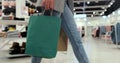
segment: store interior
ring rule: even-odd
[[[73,1],[74,7],[73,11],[74,13],[74,17],[78,30],[80,33],[81,40],[82,42],[90,62],[91,63],[120,63],[120,59],[119,61],[120,55],[120,31],[120,0],[75,0]],[[32,2],[29,0],[0,0],[0,63],[31,63],[31,58],[29,55],[25,54],[25,50],[27,31],[27,26],[29,22],[30,15],[34,14],[35,12],[39,12],[40,7],[35,7],[33,2]],[[65,44],[64,46],[60,46],[58,47],[62,47],[58,52],[56,57],[51,59],[49,59],[43,58],[42,63],[78,63],[77,59],[76,59],[72,49],[72,47],[70,43],[68,38],[65,36],[64,35],[65,40]],[[16,51],[12,49],[14,45],[18,45],[20,47],[16,47]]]

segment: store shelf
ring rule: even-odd
[[[26,38],[0,38],[0,50],[4,50],[5,46],[8,46],[10,42],[18,41],[26,42]],[[18,42],[18,43],[19,43],[20,42]]]
[[[0,24],[13,25],[27,25],[28,23],[28,21],[18,20],[0,20]]]
[[[15,54],[13,55],[9,54],[9,50],[11,49],[8,49],[12,46],[12,42],[15,41],[19,43],[20,44],[22,44],[23,41],[27,39],[25,38],[3,38],[5,39],[0,40],[1,41],[0,44],[0,57],[13,58],[27,57],[29,57],[29,55],[23,54]],[[3,42],[2,43],[2,41],[3,41]]]
[[[15,54],[13,55],[9,54],[9,50],[0,50],[0,57],[5,57],[9,58],[20,57],[26,57],[30,55],[24,54]]]

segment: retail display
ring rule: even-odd
[[[23,42],[21,48],[21,54],[25,54],[25,50],[26,44],[27,43]]]
[[[96,37],[100,37],[100,27],[98,27],[98,29],[96,31]]]
[[[3,10],[4,15],[10,15],[11,13],[15,14],[15,8],[14,7],[10,8],[8,7]]]
[[[30,4],[27,0],[26,2],[26,6],[30,7]]]
[[[105,26],[101,26],[100,29],[100,35],[105,35],[106,31],[106,27]]]
[[[120,45],[120,23],[118,23],[114,26],[112,26],[112,29],[111,38],[114,44],[116,44]]]
[[[13,31],[8,31],[7,34],[7,38],[19,38],[20,36],[20,32],[17,30]]]
[[[10,47],[10,51],[9,54],[20,54],[21,51],[19,43],[15,42],[14,41],[12,47]]]
[[[41,13],[44,9],[44,7],[38,6],[36,8],[37,11],[35,12]]]
[[[16,12],[15,6],[16,4],[15,0],[10,1],[8,0],[3,0],[3,4],[2,9],[3,13],[2,18],[3,16],[3,20],[13,20],[14,17]],[[7,19],[9,18],[10,16],[10,19]],[[7,17],[8,17],[8,18],[4,18]]]
[[[13,55],[18,54],[24,54],[25,52],[25,48],[26,44],[27,43],[23,42],[21,47],[20,44],[17,42],[13,42],[13,43],[9,50],[9,54]]]
[[[111,26],[110,25],[108,26],[99,26],[93,29],[93,33],[94,37],[99,37],[105,35],[107,34],[105,33],[111,32]]]
[[[92,31],[92,36],[96,38],[97,36],[99,39],[100,35],[100,27],[96,27],[98,28],[94,28]]]
[[[119,40],[120,36],[120,23],[115,24],[113,27],[113,25],[105,26],[99,26],[100,28],[100,33],[99,34],[101,37],[102,39],[102,37],[106,39],[104,40],[109,40],[107,39],[112,40],[110,41],[114,44],[120,45],[120,38]],[[97,29],[92,30],[95,32],[93,33],[96,38],[97,34]]]
[[[5,23],[5,21],[9,21],[9,20],[13,22],[14,21],[20,21],[18,20],[23,21],[25,21],[25,18],[21,18],[16,16],[16,1],[18,0],[2,0],[1,6],[2,4],[1,9],[0,16],[2,16],[2,21],[3,19]],[[17,23],[12,25],[12,22],[11,24],[7,23],[8,24],[4,23],[5,24],[4,28],[0,34],[1,37],[7,38],[6,42],[7,40],[11,40],[8,38],[16,38],[14,39],[18,38],[19,39],[26,38],[27,33],[27,29],[26,31],[21,31],[23,32],[16,30],[16,25],[23,25],[25,24],[20,24],[16,22]],[[42,13],[40,12],[44,11],[44,7],[37,6],[37,8],[35,5],[31,4],[35,2],[36,1],[31,1],[31,3],[30,2],[26,1],[26,6],[29,8],[25,8],[25,9],[29,9],[27,11],[29,14],[29,16],[35,13],[37,14],[38,13]],[[64,32],[61,32],[61,33],[58,44],[58,50],[61,51],[66,51],[67,49],[67,40],[68,40]],[[25,51],[25,49],[22,45],[21,47],[20,45],[21,44],[17,42],[16,44],[20,44],[18,45],[20,46],[16,46],[21,48],[18,48],[18,51],[17,48],[9,49],[9,53],[11,56],[9,57],[15,57],[24,56],[22,55],[18,55]],[[48,13],[49,10],[45,12],[45,15],[50,15],[49,11]],[[1,47],[7,46],[7,44],[6,44]],[[10,45],[13,46],[13,45],[14,44]],[[21,43],[24,44],[26,43]],[[24,11],[24,7],[23,9]],[[26,24],[25,25],[26,27]]]
[[[30,1],[32,2],[31,4],[29,1],[26,1],[26,5],[28,8],[28,10],[29,16],[35,13],[41,13],[44,9],[44,7],[38,6],[36,6],[32,4],[33,2],[34,4],[34,1]],[[48,11],[48,13],[49,13],[49,12]]]

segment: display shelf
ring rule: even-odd
[[[13,55],[9,54],[9,50],[0,50],[0,57],[3,57],[12,58],[16,57],[14,58],[19,57],[26,57],[30,55],[25,54],[15,54]]]
[[[21,40],[23,42],[27,41],[26,40],[26,38],[1,38],[3,39],[0,38],[1,39],[0,46],[0,50],[4,50],[2,49],[10,43],[8,42],[11,42],[12,40],[12,42]]]
[[[28,21],[18,20],[0,20],[0,24],[13,25],[27,25],[28,23]]]
[[[13,55],[9,54],[9,47],[11,47],[13,42],[18,42],[21,43],[23,39],[23,41],[26,41],[26,38],[19,37],[21,38],[17,37],[11,38],[12,37],[3,38],[5,37],[0,37],[0,57],[16,57],[29,56],[25,54],[17,54]],[[28,22],[29,21],[22,20],[0,20],[0,25],[23,25],[27,26]],[[0,6],[3,5],[2,8],[3,9],[0,9],[1,10],[7,9],[4,7],[4,6],[3,2],[6,1],[10,1],[8,0],[0,0],[0,2],[2,2],[2,4],[0,4]],[[1,17],[0,19],[2,19],[2,18],[3,17],[6,16],[5,17],[8,16],[8,15],[6,15],[3,13],[2,13],[2,17]],[[9,15],[10,15],[12,14],[13,17],[14,13],[13,15],[14,12],[11,12]],[[16,0],[13,0],[11,1],[15,1],[15,4],[17,4],[16,3]],[[10,7],[14,4],[10,5],[8,6]],[[16,6],[17,5],[15,5],[15,10],[16,8]],[[15,14],[16,16],[16,11]],[[14,9],[13,7],[12,9]],[[19,8],[19,7],[18,6],[18,8]],[[21,30],[22,30],[22,29],[21,28]],[[20,42],[20,41],[21,41],[21,42]]]
[[[12,42],[15,42],[13,41],[20,43],[22,43],[24,41],[25,43],[26,39],[27,38],[2,38],[2,40],[0,40],[1,41],[0,44],[0,57],[14,58],[21,57],[29,57],[29,55],[23,54],[15,54],[13,55],[9,54],[9,50],[11,49],[8,49],[12,46]],[[20,41],[22,42],[19,42]]]

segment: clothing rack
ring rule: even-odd
[[[119,23],[120,23],[120,22],[116,22],[115,26],[114,24],[115,30],[115,34],[116,40],[115,38],[116,42],[116,46],[118,49],[120,45],[118,43],[118,35],[117,37],[118,33],[117,35],[117,29],[116,24]]]

